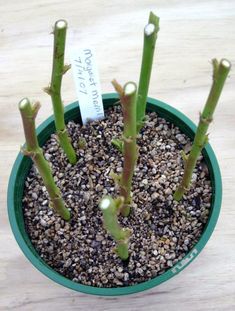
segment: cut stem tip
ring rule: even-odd
[[[226,68],[229,69],[231,68],[231,64],[229,60],[225,59],[222,59],[221,61],[221,65]]]
[[[23,98],[19,103],[19,109],[21,110],[25,109],[29,104],[30,106],[30,102],[28,98]]]
[[[128,82],[124,87],[124,95],[128,96],[134,94],[136,92],[137,88],[136,84],[133,82]]]
[[[146,25],[144,29],[144,32],[146,36],[150,36],[154,33],[155,29],[155,25],[151,23],[150,23]]]
[[[55,27],[55,28],[59,29],[63,29],[67,27],[67,22],[64,20],[58,20],[57,22],[56,20]]]
[[[100,203],[100,208],[103,210],[109,209],[107,208],[110,206],[111,202],[109,198],[107,197],[103,198],[103,199]]]

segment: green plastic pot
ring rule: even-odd
[[[68,279],[56,272],[43,261],[37,253],[33,246],[25,229],[22,208],[22,199],[25,180],[32,165],[31,159],[20,154],[18,155],[11,172],[8,188],[8,211],[11,227],[17,242],[25,255],[33,265],[45,275],[56,282],[64,286],[77,291],[90,294],[105,296],[115,296],[136,293],[154,287],[171,278],[177,274],[192,262],[205,246],[211,235],[215,227],[220,211],[222,195],[222,186],[220,170],[215,156],[211,147],[208,143],[202,152],[209,170],[212,183],[212,195],[211,210],[208,221],[198,243],[194,247],[185,257],[174,266],[161,275],[150,280],[137,285],[114,288],[100,288],[89,286],[79,284]],[[175,124],[187,135],[192,139],[195,133],[196,127],[185,115],[168,105],[160,101],[148,97],[147,111],[155,111],[158,115]],[[51,134],[55,132],[54,120],[51,116],[37,128],[38,139],[41,146],[47,141]],[[67,106],[65,110],[65,121],[73,120],[76,122],[81,122],[81,117],[78,103],[76,102]],[[118,98],[116,94],[105,94],[103,97],[104,109],[114,105]]]

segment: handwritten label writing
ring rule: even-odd
[[[97,66],[96,64],[95,55],[94,51],[90,48],[86,48],[82,49],[73,49],[70,51],[70,55],[77,96],[78,98],[81,114],[83,124],[90,120],[102,119],[104,116],[103,104],[99,79]]]

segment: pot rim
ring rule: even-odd
[[[18,244],[25,255],[32,264],[42,273],[52,280],[68,288],[84,293],[103,296],[116,296],[137,293],[154,287],[168,280],[188,266],[197,256],[205,246],[209,239],[214,229],[218,219],[220,211],[222,199],[222,183],[220,169],[216,157],[212,148],[208,142],[202,153],[207,156],[210,167],[210,175],[212,172],[212,181],[213,199],[211,206],[211,212],[204,230],[199,240],[189,253],[175,265],[162,274],[152,279],[135,285],[113,288],[102,288],[91,286],[81,284],[68,279],[52,269],[36,254],[36,251],[33,252],[31,242],[25,240],[19,227],[17,219],[18,219],[19,215],[15,209],[15,186],[20,178],[19,175],[19,169],[24,157],[21,153],[19,153],[14,163],[11,173],[8,185],[7,203],[8,209],[8,215],[12,231]],[[148,110],[153,111],[156,106],[167,114],[174,116],[182,121],[187,127],[192,136],[196,129],[196,125],[191,120],[178,110],[163,102],[152,98],[148,98]],[[37,136],[50,124],[54,121],[53,115],[42,123],[37,129]],[[118,95],[115,92],[102,95],[104,103],[110,101],[114,102],[118,99]],[[79,109],[78,102],[74,102],[65,107],[65,113],[67,113],[73,109]],[[20,181],[23,183],[25,179]]]

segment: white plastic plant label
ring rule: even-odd
[[[86,48],[78,49],[74,48],[70,50],[70,56],[73,74],[75,83],[76,91],[79,103],[81,114],[83,124],[86,124],[88,120],[93,120],[102,119],[104,116],[104,112],[101,91],[100,83],[99,78],[96,62],[94,50],[90,48]]]

